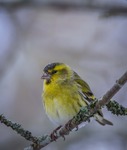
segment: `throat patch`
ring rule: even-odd
[[[49,79],[47,79],[46,82],[47,85],[51,83],[51,80]]]

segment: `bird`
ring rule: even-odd
[[[81,108],[87,106],[96,99],[87,82],[82,79],[71,67],[63,63],[58,62],[54,62],[49,64],[44,67],[43,72],[41,79],[43,79],[43,86],[42,99],[44,108],[46,113],[48,117],[53,123],[57,125],[62,126],[68,122],[71,119],[79,112]],[[95,120],[100,124],[104,126],[105,125],[113,125],[113,123],[103,117],[103,112],[102,114],[101,108],[94,116]]]

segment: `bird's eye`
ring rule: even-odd
[[[53,70],[52,73],[53,74],[57,73],[57,70]]]

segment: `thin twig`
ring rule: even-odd
[[[96,109],[100,109],[98,108],[102,107],[108,103],[111,99],[123,86],[127,81],[127,72],[126,72],[120,77],[122,78],[119,78],[110,90],[106,92],[107,93],[103,96],[102,100],[100,100],[95,108]]]
[[[20,124],[16,123],[13,122],[7,119],[4,115],[0,115],[0,122],[4,124],[9,127],[11,127],[15,132],[16,130],[17,134],[19,134],[27,140],[28,140],[34,143],[38,143],[38,138],[34,136],[33,136],[31,132],[22,128]]]
[[[119,115],[123,116],[127,115],[127,108],[124,107],[117,102],[113,100],[114,101],[111,101],[107,104],[106,105],[108,111],[113,112],[111,113],[118,116]]]

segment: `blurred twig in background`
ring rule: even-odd
[[[29,150],[27,149],[35,150],[39,150],[60,137],[64,137],[64,136],[69,134],[71,130],[72,131],[75,128],[81,123],[89,120],[99,109],[106,105],[106,106],[110,112],[111,111],[113,114],[120,115],[127,115],[127,108],[124,107],[120,105],[116,102],[114,101],[112,102],[110,101],[113,96],[118,92],[127,81],[127,72],[125,72],[125,74],[118,80],[116,82],[110,90],[106,92],[106,93],[100,101],[96,101],[93,103],[92,103],[87,107],[82,108],[76,116],[71,120],[63,127],[58,131],[56,132],[55,139],[52,139],[49,135],[45,135],[39,138],[35,137],[32,136],[31,132],[24,130],[20,125],[16,123],[12,123],[11,121],[6,119],[3,115],[0,115],[0,119],[1,123],[4,123],[5,125],[10,127],[26,139],[33,142],[32,146],[24,149]]]
[[[30,0],[12,0],[8,1],[0,1],[0,6],[5,8],[12,9],[16,9],[20,7],[28,6],[33,7],[37,7],[42,9],[44,7],[50,7],[61,10],[73,9],[76,10],[93,11],[101,11],[103,17],[107,17],[123,15],[127,15],[127,5],[120,5],[120,4],[116,2],[115,4],[113,3],[103,3],[103,4],[96,1],[90,0],[76,0],[74,1],[70,0],[66,1],[54,0],[49,0],[45,1],[45,0],[40,1]]]

